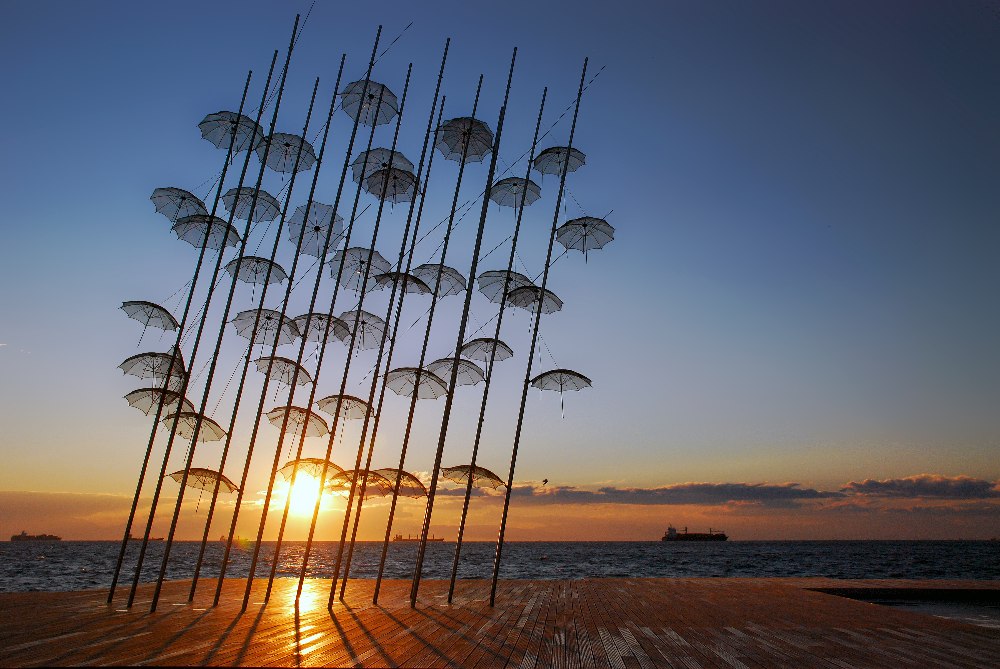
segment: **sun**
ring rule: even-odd
[[[316,503],[320,493],[319,483],[318,479],[306,473],[299,472],[296,476],[294,484],[289,493],[290,498],[289,507],[292,514],[303,516],[311,516],[315,508]]]

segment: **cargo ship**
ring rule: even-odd
[[[14,542],[23,541],[61,541],[61,537],[49,534],[31,535],[27,534],[26,531],[22,531],[20,534],[11,536],[10,541]]]
[[[678,532],[673,526],[669,526],[661,541],[665,542],[670,541],[725,541],[729,538],[723,531],[714,532],[710,527],[708,533],[704,533],[688,532],[687,527],[684,528],[682,532]]]
[[[393,542],[419,542],[421,538],[408,535],[404,537],[400,534],[396,534],[393,538]],[[433,536],[433,535],[426,540],[432,542],[443,542],[445,538],[438,538]]]

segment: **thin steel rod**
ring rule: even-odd
[[[360,109],[354,120],[333,206],[334,217],[339,207],[358,129],[360,122],[361,116]],[[365,97],[373,68],[382,28],[381,24],[377,30],[361,96]],[[315,390],[324,359],[329,337],[325,335],[321,341],[313,386]],[[330,307],[326,318],[332,320],[340,286],[339,281],[342,275],[343,263],[341,263],[340,271],[333,287]],[[349,221],[344,241],[345,250],[349,245],[355,221],[353,213]],[[313,517],[310,532],[310,540],[307,544],[303,564],[307,561],[318,510],[318,505]],[[329,247],[332,230],[332,224],[326,233],[324,245],[324,256]],[[326,477],[326,465],[325,463],[320,481],[324,481]],[[321,269],[314,290],[314,295],[318,288],[318,284],[321,280]],[[247,603],[247,598],[245,594],[243,606],[245,611]],[[329,457],[329,449],[332,445],[328,447],[327,460]],[[281,456],[279,450],[275,457]],[[250,579],[254,578],[251,573]]]
[[[378,239],[391,172],[387,171],[383,179],[370,247],[373,254]],[[291,500],[290,493],[286,498],[266,594],[265,601],[269,598],[278,562],[278,555],[282,540]],[[396,150],[406,102],[412,69],[412,62],[408,67],[396,120],[396,126],[390,150],[390,157],[394,154]],[[371,269],[370,255],[369,262],[365,263],[365,272],[361,282],[362,290],[357,307],[359,315],[363,308]],[[351,339],[348,350],[353,351],[361,321],[360,317],[354,320]],[[305,436],[304,430],[300,438],[295,460],[301,457]],[[298,467],[297,463],[293,468],[289,484],[291,490],[294,485]],[[353,356],[349,356],[345,365],[344,378],[346,379]],[[362,183],[367,173],[367,154],[363,162]],[[335,415],[339,414],[342,401],[342,397],[338,401],[338,409]],[[376,106],[376,117],[380,107]],[[319,492],[320,498],[322,494],[322,487]],[[385,329],[383,328],[383,343]],[[390,170],[392,162],[390,158]]]
[[[496,551],[490,594],[490,606],[494,606],[512,487],[528,392],[531,378],[533,358],[538,339],[541,316],[541,300],[546,290],[553,247],[564,193],[570,153],[572,149],[587,69],[588,59],[584,59],[575,108],[567,146],[567,155],[561,170],[560,183],[548,242],[548,246],[540,289],[539,302],[536,308],[530,347],[522,390],[518,419],[515,434]]]
[[[434,504],[440,466],[447,435],[457,382],[461,348],[464,341],[473,291],[471,287],[466,293],[460,325],[458,332],[446,399],[427,499],[424,518],[410,595],[410,606],[415,608]],[[476,275],[489,204],[489,194],[492,186],[499,154],[506,111],[518,49],[514,48],[512,55],[503,104],[500,109],[496,133],[483,199],[481,214],[469,273],[470,281]]]
[[[448,595],[448,603],[452,602],[454,592],[474,478],[474,475],[483,428],[485,415],[494,368],[497,346],[493,345],[486,368],[486,376],[470,464],[469,479],[466,486],[462,514],[458,532]],[[506,296],[515,259],[524,209],[526,193],[522,193],[521,203],[518,208],[504,283],[502,296]],[[529,180],[535,153],[547,92],[547,87],[543,92],[540,104],[533,138],[526,168],[525,183]],[[499,340],[506,306],[506,299],[501,299],[494,334],[494,340]]]
[[[469,141],[467,137],[463,142],[455,188],[443,244],[436,278],[432,290],[432,298],[417,368],[416,378],[410,399],[406,424],[390,506],[373,598],[376,603],[379,594],[390,537],[402,479],[402,475],[413,426],[415,410],[419,395],[419,387],[422,380],[420,376],[426,360],[426,355],[438,302],[443,271],[447,258],[460,192],[467,163]],[[483,81],[483,75],[479,75],[470,119],[476,119]]]
[[[108,596],[107,603],[112,603],[119,578],[142,488],[146,474],[158,425],[160,421],[167,392],[163,392],[158,402],[147,446],[138,479],[135,493],[126,525]],[[164,391],[168,390],[171,369],[173,370],[180,347],[180,342],[189,315],[198,277],[205,253],[204,243],[200,252],[191,286],[179,326],[174,348],[171,351],[171,360],[167,376],[164,382]],[[229,166],[236,140],[238,124],[234,124],[231,140],[229,145],[213,210],[217,207],[221,185]],[[248,73],[238,113],[242,114],[252,75],[252,71]],[[267,91],[268,83],[265,87],[265,96]]]
[[[304,221],[307,221],[322,164],[338,90],[346,56],[342,56],[322,140],[314,169],[312,182],[304,213]],[[250,361],[252,342],[244,359],[242,373],[236,394],[228,432],[218,468],[220,473],[224,470],[235,424],[239,410]],[[217,479],[215,484],[198,558],[190,590],[189,601],[193,600],[209,534],[214,510],[216,505],[221,479]],[[269,283],[271,267],[270,265],[264,279],[265,286]],[[295,258],[300,253],[302,236],[301,235],[296,249]],[[222,320],[224,327],[228,318],[228,308]],[[293,284],[293,277],[288,277],[289,285]],[[217,346],[216,356],[220,353]],[[234,289],[236,278],[234,274]],[[222,335],[220,331],[220,344]]]
[[[372,377],[368,398],[368,406],[374,408],[374,396],[380,380],[383,380],[374,419],[364,470],[370,470],[375,445],[386,391],[384,376],[379,374],[387,336],[390,340],[385,365],[385,375],[390,370],[406,291],[401,291],[393,320],[393,312],[396,282],[393,282],[393,292],[387,307],[385,319],[387,326],[384,331]],[[397,273],[401,270],[405,257],[406,263],[405,275],[409,275],[412,268],[414,247],[421,219],[418,215],[411,240],[409,235],[416,197],[416,193],[411,203],[396,266]],[[339,598],[343,599],[349,576],[367,485],[367,476],[362,482],[357,501],[351,536],[344,565]],[[434,124],[435,112],[440,92],[450,41],[450,37],[446,42],[430,111],[418,168],[418,182],[419,184]],[[368,432],[370,412],[365,418],[358,449],[363,449]],[[433,159],[433,145],[426,178],[423,183],[424,195],[421,199],[422,204],[425,200]],[[443,101],[437,113],[437,125],[440,126],[444,106]],[[439,283],[433,288],[436,293],[440,287],[440,270]],[[410,240],[409,253],[405,250]]]
[[[180,514],[189,473],[197,447],[200,431],[207,406],[230,309],[238,281],[239,271],[234,271],[215,349],[211,357],[200,409],[196,418],[183,472],[169,532],[166,542],[158,581],[153,595],[152,610],[155,610],[168,564],[169,556]],[[261,305],[263,306],[283,227],[291,200],[304,144],[312,112],[319,80],[317,79],[313,90],[308,112],[296,155],[283,209],[276,232],[275,241],[261,291]],[[251,199],[251,208],[247,218],[246,233],[241,242],[237,260],[242,259],[252,227],[252,220],[260,190],[259,181]],[[196,356],[203,332],[204,319],[196,334],[192,359]],[[251,332],[251,344],[256,337],[261,311],[257,310],[254,328]],[[260,178],[271,146],[271,136],[268,136]],[[289,287],[291,287],[298,258],[296,255],[289,278]],[[213,277],[213,284],[221,270],[221,253]],[[237,209],[234,205],[230,215],[230,222],[234,218]],[[205,305],[205,314],[209,312],[210,298]],[[275,345],[276,350],[279,337],[276,332]],[[279,320],[279,328],[284,315],[284,310]],[[272,369],[269,363],[268,376]]]
[[[264,501],[250,572],[244,594],[243,608],[247,607],[257,562],[259,558],[259,552],[270,507],[277,470],[283,448],[284,428],[279,433],[279,440],[276,447],[271,469],[271,473]],[[356,192],[350,218],[351,223],[348,230],[348,234],[345,240],[345,249],[349,248],[350,238],[356,218],[357,208],[362,184],[359,182]],[[370,150],[376,125],[373,125],[368,139],[367,150]],[[258,415],[262,413],[265,396],[262,394]],[[376,109],[381,108],[382,96],[380,92]],[[339,269],[338,280],[342,274],[344,263],[342,262]],[[334,301],[339,293],[339,291],[334,291]],[[288,414],[284,417],[287,421]]]

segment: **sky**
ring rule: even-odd
[[[446,118],[471,114],[479,74],[485,78],[476,114],[495,131],[513,47],[518,49],[497,171],[522,177],[542,90],[547,87],[541,147],[566,144],[583,58],[590,58],[574,146],[586,153],[586,164],[570,175],[559,221],[584,215],[604,217],[617,229],[614,242],[587,257],[567,253],[553,264],[549,285],[566,306],[542,321],[541,369],[572,368],[593,379],[593,387],[564,396],[531,390],[516,470],[509,540],[656,540],[668,525],[725,529],[732,539],[988,538],[1000,535],[1000,317],[997,213],[1000,209],[1000,10],[991,2],[727,2],[576,3],[571,13],[556,3],[509,2],[489,13],[470,2],[356,3],[291,1],[195,3],[7,2],[0,32],[6,104],[0,106],[4,242],[0,249],[0,534],[53,531],[67,539],[113,539],[122,533],[152,422],[121,399],[143,383],[115,367],[130,354],[167,350],[173,339],[131,321],[117,308],[124,300],[151,300],[178,314],[198,253],[175,238],[147,198],[157,186],[180,186],[210,200],[225,155],[200,137],[197,124],[207,113],[236,109],[249,69],[251,108],[258,104],[273,50],[285,51],[296,11],[304,17],[275,130],[301,134],[315,77],[320,78],[310,140],[325,120],[342,52],[347,54],[344,82],[363,77],[377,27],[384,26],[375,78],[401,96],[408,64],[414,65],[397,148],[417,163],[444,42],[451,37],[443,87]],[[502,336],[517,354],[497,367],[479,462],[506,478],[530,332],[526,313],[509,311]],[[543,266],[559,180],[533,172],[544,196],[526,210],[518,270],[535,277]],[[437,155],[415,262],[434,261],[459,167]],[[467,275],[488,161],[467,166],[459,200],[473,212],[459,218],[446,262]],[[406,468],[426,478],[432,467],[444,400],[419,402]],[[442,464],[468,463],[480,397],[478,388],[460,388]],[[227,327],[208,414],[227,424],[236,395],[226,384],[247,344]],[[396,466],[408,402],[389,393],[376,445],[374,466]],[[333,202],[351,123],[337,110],[315,199]],[[504,268],[513,211],[490,205],[479,270]],[[252,369],[226,475],[240,477],[262,379]],[[427,301],[408,297],[397,355],[400,366],[417,364]],[[265,421],[252,464],[246,500],[263,499],[278,432]],[[462,298],[442,299],[427,355],[445,357],[454,346]],[[487,541],[496,537],[502,497],[482,492],[474,498],[467,537]],[[408,208],[397,204],[384,212],[376,248],[394,262]],[[447,488],[435,507],[432,532],[454,536],[462,498]],[[200,537],[207,513],[196,492],[186,495],[177,537]],[[347,354],[331,346],[316,396],[337,392]],[[356,354],[346,392],[367,395],[374,352]],[[368,502],[359,537],[374,540],[384,531],[386,503]],[[370,241],[378,205],[362,193],[355,239]],[[423,502],[401,501],[395,530],[418,532]],[[320,537],[338,534],[343,499],[328,498],[321,518]],[[352,467],[360,428],[350,424],[331,458]],[[223,306],[214,298],[196,373],[214,344]],[[178,487],[168,478],[153,534],[164,534]],[[289,306],[290,316],[305,311],[316,268],[312,266]],[[195,466],[218,468],[221,445],[210,441],[196,449]],[[471,328],[486,325],[497,308],[476,293]],[[240,535],[255,533],[261,507],[251,503],[241,515]],[[306,201],[310,170],[294,185],[292,208]],[[234,308],[251,309],[251,287],[239,284]],[[269,171],[262,187],[277,195],[288,182]],[[321,457],[326,441],[309,437],[303,455]],[[393,126],[378,126],[374,146],[390,145]],[[365,308],[384,313],[387,297],[373,292]],[[306,520],[293,514],[290,539],[303,537]],[[223,498],[218,527],[227,526],[233,498]],[[277,261],[289,269],[292,250],[283,242]],[[348,215],[355,191],[346,189],[340,212]],[[165,439],[160,436],[152,459],[159,470]],[[142,487],[145,505],[156,480],[151,474]],[[204,371],[192,381],[200,401]],[[259,230],[250,243],[268,252]],[[176,453],[166,472],[183,466]]]

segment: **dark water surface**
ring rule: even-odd
[[[1000,580],[1000,541],[737,541],[702,543],[666,543],[658,542],[514,542],[505,544],[501,578],[566,579],[593,577],[802,577]],[[120,544],[116,542],[0,542],[0,591],[65,591],[109,587]],[[495,543],[465,543],[459,573],[460,578],[487,578],[491,577]],[[455,543],[429,543],[422,577],[429,579],[449,578]],[[198,542],[174,542],[166,575],[170,579],[191,578],[199,546]],[[411,578],[415,561],[416,544],[394,543],[390,545],[385,578]],[[374,578],[382,542],[364,542],[357,544],[351,570],[352,578]],[[315,543],[307,577],[331,578],[339,544],[335,542]],[[293,542],[283,545],[276,576],[298,577],[304,542]],[[164,542],[150,542],[141,580],[155,581],[162,559]],[[252,548],[233,548],[228,576],[247,577]],[[218,575],[224,545],[213,541],[208,547],[201,576],[212,577]],[[274,544],[263,543],[256,576],[266,577],[270,569]],[[140,542],[131,541],[122,580],[130,583]]]

